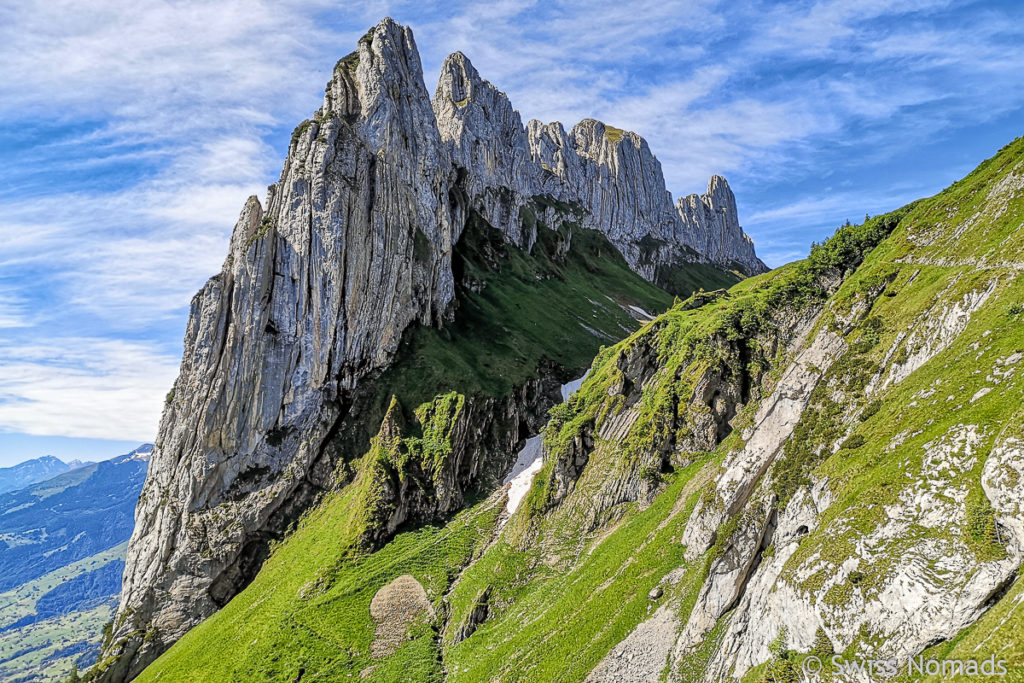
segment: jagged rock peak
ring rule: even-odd
[[[679,199],[676,207],[684,225],[683,239],[693,250],[705,255],[713,262],[724,267],[735,268],[749,275],[766,272],[769,268],[756,256],[753,241],[741,228],[734,194],[725,178],[714,174],[709,181],[707,191],[702,195],[692,194]]]
[[[432,103],[440,136],[453,163],[463,170],[461,190],[467,195],[470,206],[481,214],[490,224],[502,230],[512,242],[530,248],[535,234],[523,230],[519,217],[519,208],[535,193],[540,169],[531,157],[527,136],[518,111],[514,109],[506,95],[481,77],[468,58],[460,51],[445,59]]]
[[[412,31],[387,18],[372,28],[334,68],[321,109],[295,129],[279,181],[270,186],[264,203],[250,196],[239,216],[224,265],[192,301],[181,367],[165,408],[129,547],[116,627],[103,659],[111,664],[96,680],[128,681],[200,620],[214,613],[250,582],[265,556],[267,539],[276,537],[329,486],[340,458],[336,438],[366,378],[390,366],[405,330],[412,324],[440,324],[452,314],[455,285],[451,254],[471,211],[476,211],[510,241],[530,249],[538,223],[559,228],[558,219],[604,232],[639,274],[657,282],[664,268],[709,259],[684,244],[682,220],[665,188],[660,164],[641,137],[587,119],[567,134],[560,124],[530,124],[529,133],[505,95],[482,78],[460,52],[446,60],[433,102],[428,95]],[[715,193],[692,220],[708,231],[721,224],[733,229],[734,212],[722,218],[715,207],[725,205]],[[436,510],[450,512],[462,503],[455,484],[436,496]],[[574,205],[541,207],[538,194]],[[529,202],[538,210],[520,211]]]
[[[425,123],[432,117],[419,54],[411,28],[402,26],[388,16],[360,38],[356,50],[340,60],[336,65],[325,92],[324,106],[318,114],[321,118],[336,114],[341,115],[351,121],[353,117],[361,117],[367,141],[375,152],[386,147],[391,140],[390,133],[407,131],[396,131],[394,126],[380,125],[400,114],[406,126]],[[433,126],[426,125],[422,131],[428,135]]]
[[[258,568],[263,539],[277,536],[329,483],[334,464],[326,447],[351,395],[366,375],[389,364],[405,329],[412,323],[434,324],[443,319],[455,292],[450,253],[464,219],[448,205],[450,162],[440,138],[411,31],[385,19],[360,40],[356,56],[344,59],[329,83],[323,109],[295,130],[279,181],[269,188],[265,207],[252,196],[241,211],[222,271],[193,299],[180,372],[163,414],[150,471],[138,508],[136,526],[128,551],[111,666],[99,680],[118,681],[132,678],[193,625],[215,611],[244,587]]]
[[[458,106],[464,106],[469,103],[474,90],[478,88],[489,88],[493,89],[493,85],[481,78],[477,70],[466,55],[459,50],[447,57],[442,66],[435,96],[448,95]]]
[[[482,77],[463,52],[452,53],[444,62],[433,101],[439,132],[453,163],[464,171],[461,182],[470,206],[515,242],[529,249],[536,235],[520,224],[519,209],[534,195],[548,195],[584,209],[583,226],[605,233],[636,272],[651,280],[667,286],[668,272],[683,262],[709,262],[726,269],[753,275],[768,270],[755,254],[752,241],[742,232],[736,219],[735,198],[722,177],[714,176],[709,183],[710,208],[696,216],[677,210],[667,189],[661,165],[642,135],[590,118],[581,120],[567,133],[559,122],[544,124],[533,119],[524,127],[519,114],[504,93]]]
[[[575,141],[578,153],[597,159],[601,151],[617,151],[621,144],[628,144],[657,162],[650,150],[645,139],[635,132],[618,128],[604,122],[591,118],[585,118],[573,127],[570,134]]]

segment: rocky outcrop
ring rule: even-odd
[[[637,272],[655,281],[660,268],[686,262],[722,263],[687,246],[657,161],[641,138],[587,120],[548,144],[542,130],[561,131],[561,125],[524,128],[512,105],[458,53],[446,60],[433,102],[428,96],[412,32],[387,18],[360,39],[356,51],[337,62],[318,112],[295,129],[280,179],[268,189],[266,205],[250,197],[234,229],[225,265],[192,300],[180,373],[167,399],[150,471],[137,513],[113,637],[94,676],[104,681],[130,679],[195,624],[219,609],[250,581],[265,558],[269,540],[280,536],[323,490],[333,485],[339,460],[353,456],[337,446],[361,387],[390,363],[406,329],[413,325],[441,325],[455,314],[452,251],[471,213],[494,225],[509,243],[530,248],[540,217],[552,228],[582,224],[605,232]],[[460,506],[463,487],[477,480],[481,465],[469,458],[444,475],[443,487],[419,494],[400,481],[392,490],[394,507],[377,542],[411,514],[443,513]],[[479,408],[487,419],[478,429],[499,429],[516,443],[525,418],[504,404]],[[545,392],[536,388],[525,411],[548,408]]]
[[[544,424],[547,409],[559,402],[559,382],[552,373],[541,372],[540,376],[501,399],[452,393],[438,397],[417,409],[412,424],[407,424],[397,400],[393,400],[373,444],[374,463],[370,472],[375,498],[367,504],[369,521],[364,541],[370,549],[391,537],[400,525],[409,520],[427,520],[439,518],[463,508],[465,491],[485,481],[493,487],[511,466],[516,451],[523,441],[522,434],[537,432]]]
[[[706,195],[689,195],[673,207],[660,164],[642,136],[587,118],[578,124],[567,134],[560,123],[543,124],[533,119],[527,126],[532,156],[540,162],[542,183],[538,192],[549,193],[567,202],[576,202],[588,210],[582,222],[585,226],[605,233],[634,269],[653,282],[666,280],[666,270],[686,262],[709,263],[749,275],[765,272],[768,268],[755,256],[752,240],[740,229],[734,195],[723,177],[713,175]]]
[[[417,620],[432,617],[433,609],[422,586],[413,576],[406,574],[398,577],[377,591],[370,603],[370,613],[375,625],[374,641],[371,645],[371,652],[375,658],[385,657],[398,649],[408,638],[408,630]]]
[[[753,492],[792,434],[810,400],[811,394],[823,374],[844,349],[843,339],[830,330],[823,330],[806,348],[802,349],[786,370],[772,394],[762,401],[754,418],[754,422],[745,435],[744,448],[726,457],[708,495],[701,499],[690,518],[682,539],[689,560],[694,560],[711,547],[720,528],[728,518],[739,513],[747,504]],[[713,617],[705,626],[710,626],[726,610],[713,608]],[[764,515],[757,511],[755,526],[764,527]],[[718,602],[727,608],[731,603],[731,599]],[[707,585],[712,593],[718,592],[710,587],[714,582],[709,580]],[[731,561],[724,557],[722,562],[727,564]],[[701,610],[695,608],[694,615]]]
[[[453,637],[453,642],[458,643],[468,638],[486,621],[489,610],[489,599],[492,588],[488,586],[480,592],[474,601],[472,607],[463,622],[456,631]]]
[[[522,221],[519,210],[537,193],[537,180],[540,169],[531,157],[526,134],[519,113],[514,109],[505,94],[483,79],[467,58],[459,51],[445,59],[433,101],[439,131],[454,165],[462,180],[459,189],[469,206],[476,210],[489,224],[502,230],[513,243],[530,248],[534,242],[536,226]]]
[[[746,439],[745,448],[727,456],[707,495],[701,498],[689,519],[683,535],[687,558],[693,561],[711,549],[730,517],[739,516],[735,529],[725,540],[722,553],[714,559],[677,645],[677,653],[683,653],[697,645],[725,613],[734,607],[744,592],[762,552],[773,540],[777,523],[776,516],[777,498],[768,491],[755,496],[756,489],[790,437],[808,404],[814,387],[843,350],[843,340],[830,330],[824,330],[798,354],[772,393],[761,404]]]
[[[792,431],[822,370],[843,346],[842,339],[830,332],[821,333],[821,341],[805,349],[806,338],[822,310],[821,303],[775,310],[753,339],[737,338],[735,330],[720,327],[694,343],[692,348],[666,362],[664,340],[678,333],[669,317],[718,300],[731,304],[731,296],[723,291],[697,294],[677,306],[672,313],[653,322],[611,361],[605,372],[609,379],[599,406],[587,409],[598,417],[584,423],[578,432],[546,442],[545,458],[551,461],[548,508],[561,508],[557,514],[577,515],[580,527],[587,531],[608,520],[605,513],[624,502],[645,502],[658,492],[659,473],[688,465],[697,454],[714,450],[733,430],[733,421],[746,404],[755,402],[760,407],[743,434],[747,447],[726,458],[720,480],[721,499],[710,505],[711,493],[699,503],[683,539],[691,559],[708,550],[720,525],[747,501],[752,489]],[[773,389],[763,380],[780,356],[798,355]],[[840,282],[831,271],[815,280],[824,293],[834,291]]]
[[[691,194],[677,201],[676,208],[682,220],[682,228],[679,233],[679,239],[696,252],[708,258],[711,262],[727,268],[733,268],[751,275],[767,271],[765,264],[756,256],[753,241],[740,227],[735,197],[725,178],[715,175],[710,179],[707,191],[702,195]]]

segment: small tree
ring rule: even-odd
[[[113,622],[112,620],[105,623],[103,627],[101,649],[106,649],[111,643],[113,635]]]
[[[830,658],[834,653],[832,644],[822,627],[819,626],[816,632],[814,642],[812,646],[811,653],[824,660]]]
[[[792,660],[794,653],[786,649],[786,630],[782,628],[777,638],[769,646],[772,657],[761,679],[761,683],[799,683],[800,676]]]

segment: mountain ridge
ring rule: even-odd
[[[472,488],[496,479],[514,444],[535,432],[578,359],[536,336],[545,318],[562,321],[569,347],[591,354],[638,326],[636,307],[667,306],[664,292],[639,278],[682,292],[734,282],[741,277],[681,241],[682,219],[671,203],[659,165],[644,141],[632,133],[617,140],[585,122],[566,137],[557,123],[545,129],[553,172],[531,156],[528,132],[504,95],[484,82],[462,55],[447,61],[433,102],[427,94],[412,32],[388,19],[375,26],[335,67],[320,110],[294,131],[280,180],[268,189],[266,208],[251,196],[238,219],[224,266],[192,301],[180,376],[169,394],[126,562],[124,589],[112,637],[96,674],[102,681],[130,678],[196,623],[217,611],[252,580],[276,540],[324,493],[344,484],[365,486],[358,503],[375,511],[362,538],[379,545],[405,520],[453,513]],[[502,396],[482,392],[457,399],[400,406],[411,433],[381,424],[390,401],[374,394],[404,345],[426,329],[448,336],[474,308],[510,315],[506,331],[566,358],[571,367],[499,345],[501,366],[517,368],[517,382],[500,381]],[[487,462],[459,447],[437,455],[418,448],[420,432],[449,423],[489,442],[496,456]],[[725,203],[715,229],[734,231],[748,251],[735,261],[763,269],[737,223],[732,195],[723,181],[716,196]],[[523,312],[510,291],[534,298],[549,285],[559,304]],[[470,362],[467,387],[496,372],[481,358]],[[378,449],[364,459],[372,438],[386,438],[403,450]]]
[[[0,494],[20,489],[44,480],[49,477],[74,468],[74,466],[50,455],[27,460],[10,467],[0,468]]]
[[[848,680],[831,662],[895,661],[900,667],[894,680],[917,680],[905,666],[913,656],[941,664],[926,680],[941,680],[943,658],[998,661],[1012,674],[1024,668],[1018,574],[1024,552],[1019,516],[1024,500],[1021,451],[1022,285],[1015,255],[1024,247],[1024,140],[1019,138],[941,194],[841,229],[806,259],[716,292],[696,294],[598,353],[577,393],[549,413],[542,467],[510,519],[503,516],[508,492],[501,488],[442,523],[408,526],[376,551],[348,552],[355,489],[346,488],[319,504],[278,547],[254,582],[224,609],[194,629],[140,675],[140,680],[233,680],[243,674],[273,680],[358,677],[380,681],[798,681],[803,663],[824,665],[821,680]],[[429,606],[399,625],[407,640],[396,650],[376,635],[394,626],[376,616],[396,588],[418,583]],[[390,426],[383,426],[375,447],[400,450]]]
[[[0,678],[6,681],[48,681],[64,679],[75,664],[82,670],[96,663],[105,622],[111,619],[120,589],[124,555],[133,524],[132,514],[142,485],[152,444],[145,444],[127,453],[67,471],[25,488],[0,495]]]

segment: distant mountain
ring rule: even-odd
[[[62,680],[76,663],[83,670],[96,660],[104,623],[110,621],[120,592],[127,541],[133,529],[134,510],[147,470],[152,444],[143,445],[131,452],[103,462],[85,464],[72,470],[68,464],[59,474],[16,491],[0,493],[0,680],[20,682]]]
[[[135,505],[145,477],[152,445],[147,444],[127,454],[109,460],[62,472],[56,476],[17,491],[0,494],[0,591],[5,591],[69,563],[92,555],[127,540],[131,535]]]
[[[66,463],[55,457],[47,455],[39,458],[29,460],[7,468],[0,468],[0,493],[18,490],[75,468],[71,465]]]
[[[75,469],[86,466],[94,464],[92,461],[84,461],[77,459],[73,459],[67,463],[70,469]]]

